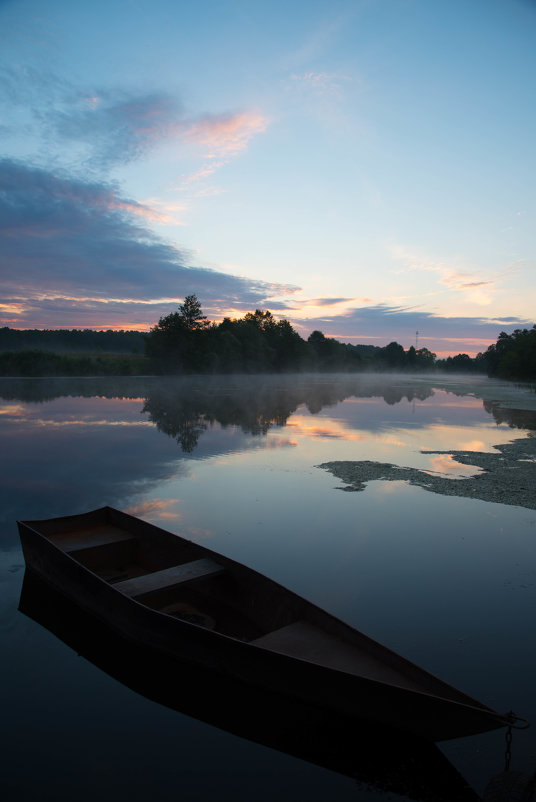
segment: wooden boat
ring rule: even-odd
[[[79,655],[138,694],[187,716],[237,736],[349,777],[372,788],[424,802],[480,802],[480,798],[442,753],[437,744],[382,725],[357,726],[354,718],[334,714],[283,695],[249,685],[203,667],[190,665],[179,657],[144,647],[122,636],[30,571],[25,570],[18,610],[48,630]],[[131,700],[122,696],[123,702],[130,709]],[[124,788],[124,797],[128,798],[128,787]]]
[[[126,638],[161,653],[230,677],[336,713],[407,732],[436,742],[512,725],[513,714],[500,714],[452,687],[275,582],[233,560],[113,508],[105,507],[82,515],[18,523],[26,567]]]

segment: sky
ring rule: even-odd
[[[205,0],[195,3],[178,0],[0,0],[0,326],[19,328],[149,329],[194,293],[213,322],[261,309],[288,320],[304,338],[316,329],[343,342],[427,347],[439,356],[484,351],[500,334],[536,323],[535,203],[536,81],[536,0]]]

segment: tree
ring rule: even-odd
[[[477,362],[485,367],[488,376],[498,376],[508,379],[533,380],[536,376],[536,324],[530,329],[517,329],[509,335],[505,332],[500,333],[496,343],[489,346],[486,352],[477,355]]]
[[[146,355],[155,360],[158,366],[168,372],[180,372],[183,364],[182,355],[185,345],[185,340],[188,333],[183,317],[178,311],[160,318],[158,324],[151,329],[146,341]]]
[[[201,305],[196,295],[187,295],[177,311],[161,318],[156,326],[152,328],[147,338],[146,347],[146,352],[149,357],[155,359],[160,368],[167,372],[198,371],[206,368],[207,358],[205,337],[207,328],[211,325],[207,318],[202,314]]]
[[[424,346],[423,348],[417,349],[415,353],[416,353],[417,366],[419,370],[426,369],[424,370],[433,368],[436,358],[436,354],[432,352]]]
[[[460,353],[452,358],[452,370],[459,372],[470,372],[475,370],[474,363],[470,356],[465,353]]]
[[[382,358],[390,369],[399,369],[404,367],[406,363],[406,356],[402,345],[401,345],[394,340],[382,349]]]
[[[185,297],[183,304],[179,305],[179,314],[183,321],[186,328],[191,331],[203,329],[210,326],[210,322],[202,313],[201,305],[196,295],[192,294]]]
[[[308,343],[312,360],[312,367],[316,369],[330,371],[359,369],[361,366],[361,358],[358,352],[351,346],[346,345],[331,337],[326,337],[320,330],[314,330],[308,338]]]
[[[415,368],[417,361],[417,355],[415,347],[411,345],[406,355],[406,359],[407,367],[411,370]]]
[[[258,309],[253,313],[247,313],[244,318],[246,322],[265,332],[272,330],[276,326],[276,322],[271,312],[267,311],[264,312]]]
[[[275,366],[277,370],[300,370],[307,364],[308,350],[306,343],[286,319],[281,319],[269,333],[268,338],[271,346],[275,351]]]

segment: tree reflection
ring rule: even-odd
[[[389,407],[403,402],[423,401],[433,396],[438,388],[460,397],[471,393],[471,384],[457,384],[437,379],[433,383],[404,376],[329,374],[292,374],[283,376],[232,376],[215,378],[202,376],[173,379],[158,377],[103,377],[12,379],[0,379],[0,398],[10,401],[15,400],[38,403],[64,397],[144,398],[143,411],[160,431],[177,440],[184,452],[193,453],[201,435],[215,423],[223,427],[237,426],[246,434],[263,437],[272,427],[284,427],[293,413],[302,405],[312,415],[318,415],[324,408],[334,406],[350,398],[382,398]],[[482,387],[483,407],[498,424],[506,424],[512,428],[536,430],[536,411],[508,408],[497,401],[485,397],[487,388]]]
[[[190,454],[195,450],[203,433],[216,423],[224,429],[233,426],[252,436],[264,436],[274,427],[284,427],[293,413],[300,407],[315,415],[350,398],[382,398],[390,406],[404,401],[423,400],[434,395],[433,385],[403,376],[398,377],[370,374],[358,376],[346,374],[288,374],[284,376],[261,375],[217,377],[197,376],[177,378],[149,377],[89,377],[71,378],[0,379],[0,398],[10,401],[17,400],[33,403],[47,402],[62,397],[144,399],[142,410],[161,432],[176,440],[183,451]]]
[[[160,392],[156,392],[146,399],[142,411],[148,415],[150,421],[154,423],[159,431],[177,440],[183,451],[190,454],[196,449],[200,435],[209,427],[209,421],[205,420],[203,413],[198,411],[198,406],[190,396],[175,396]]]
[[[232,426],[239,427],[244,433],[263,437],[273,426],[284,427],[289,417],[302,402],[301,396],[272,390],[264,383],[226,387],[223,393],[215,388],[210,392],[205,386],[196,386],[189,382],[154,390],[145,400],[143,411],[160,431],[177,440],[183,451],[189,453],[195,450],[200,436],[211,426],[217,423],[223,428]]]
[[[526,430],[536,430],[536,412],[532,410],[516,409],[505,408],[495,401],[491,400],[484,400],[483,405],[486,411],[492,416],[498,425],[505,423],[511,428],[516,428]]]
[[[193,453],[202,434],[216,423],[224,428],[233,426],[252,436],[264,436],[274,427],[284,427],[299,407],[304,406],[312,415],[319,414],[324,408],[336,405],[351,397],[360,398],[382,397],[387,404],[392,405],[406,399],[410,402],[416,399],[423,400],[435,394],[431,386],[413,386],[409,383],[400,383],[394,387],[383,380],[362,382],[353,378],[340,377],[321,380],[317,377],[288,376],[275,379],[271,377],[236,377],[221,381],[193,379],[159,383],[148,395],[143,406],[143,411],[160,431],[175,439],[185,453]]]

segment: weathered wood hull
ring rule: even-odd
[[[137,644],[125,638],[27,570],[24,577],[19,606],[21,612],[51,632],[79,654],[129,688],[155,702],[238,736],[350,777],[378,789],[429,802],[478,802],[478,796],[434,743],[370,722],[363,725],[354,718],[339,715],[276,693],[244,683]]]
[[[263,688],[334,712],[398,729],[436,742],[507,726],[508,719],[446,684],[274,582],[234,561],[111,508],[104,508],[88,515],[34,522],[19,522],[19,531],[27,567],[86,610],[123,636],[158,652],[230,677],[253,686]],[[184,552],[180,559],[211,559],[224,569],[224,578],[196,580],[202,597],[214,610],[224,606],[227,594],[235,594],[245,616],[260,629],[246,640],[178,618],[155,609],[154,592],[135,599],[118,590],[122,583],[112,584],[89,567],[101,553],[98,547],[86,547],[67,553],[59,544],[65,533],[98,527],[108,524],[129,534],[159,555],[181,548]],[[287,647],[263,647],[263,632],[285,631],[285,625],[297,618],[308,621],[316,632],[326,632],[334,643],[351,652],[348,666],[341,670],[328,664],[284,652]],[[376,674],[360,675],[358,655],[362,652],[378,669]]]

